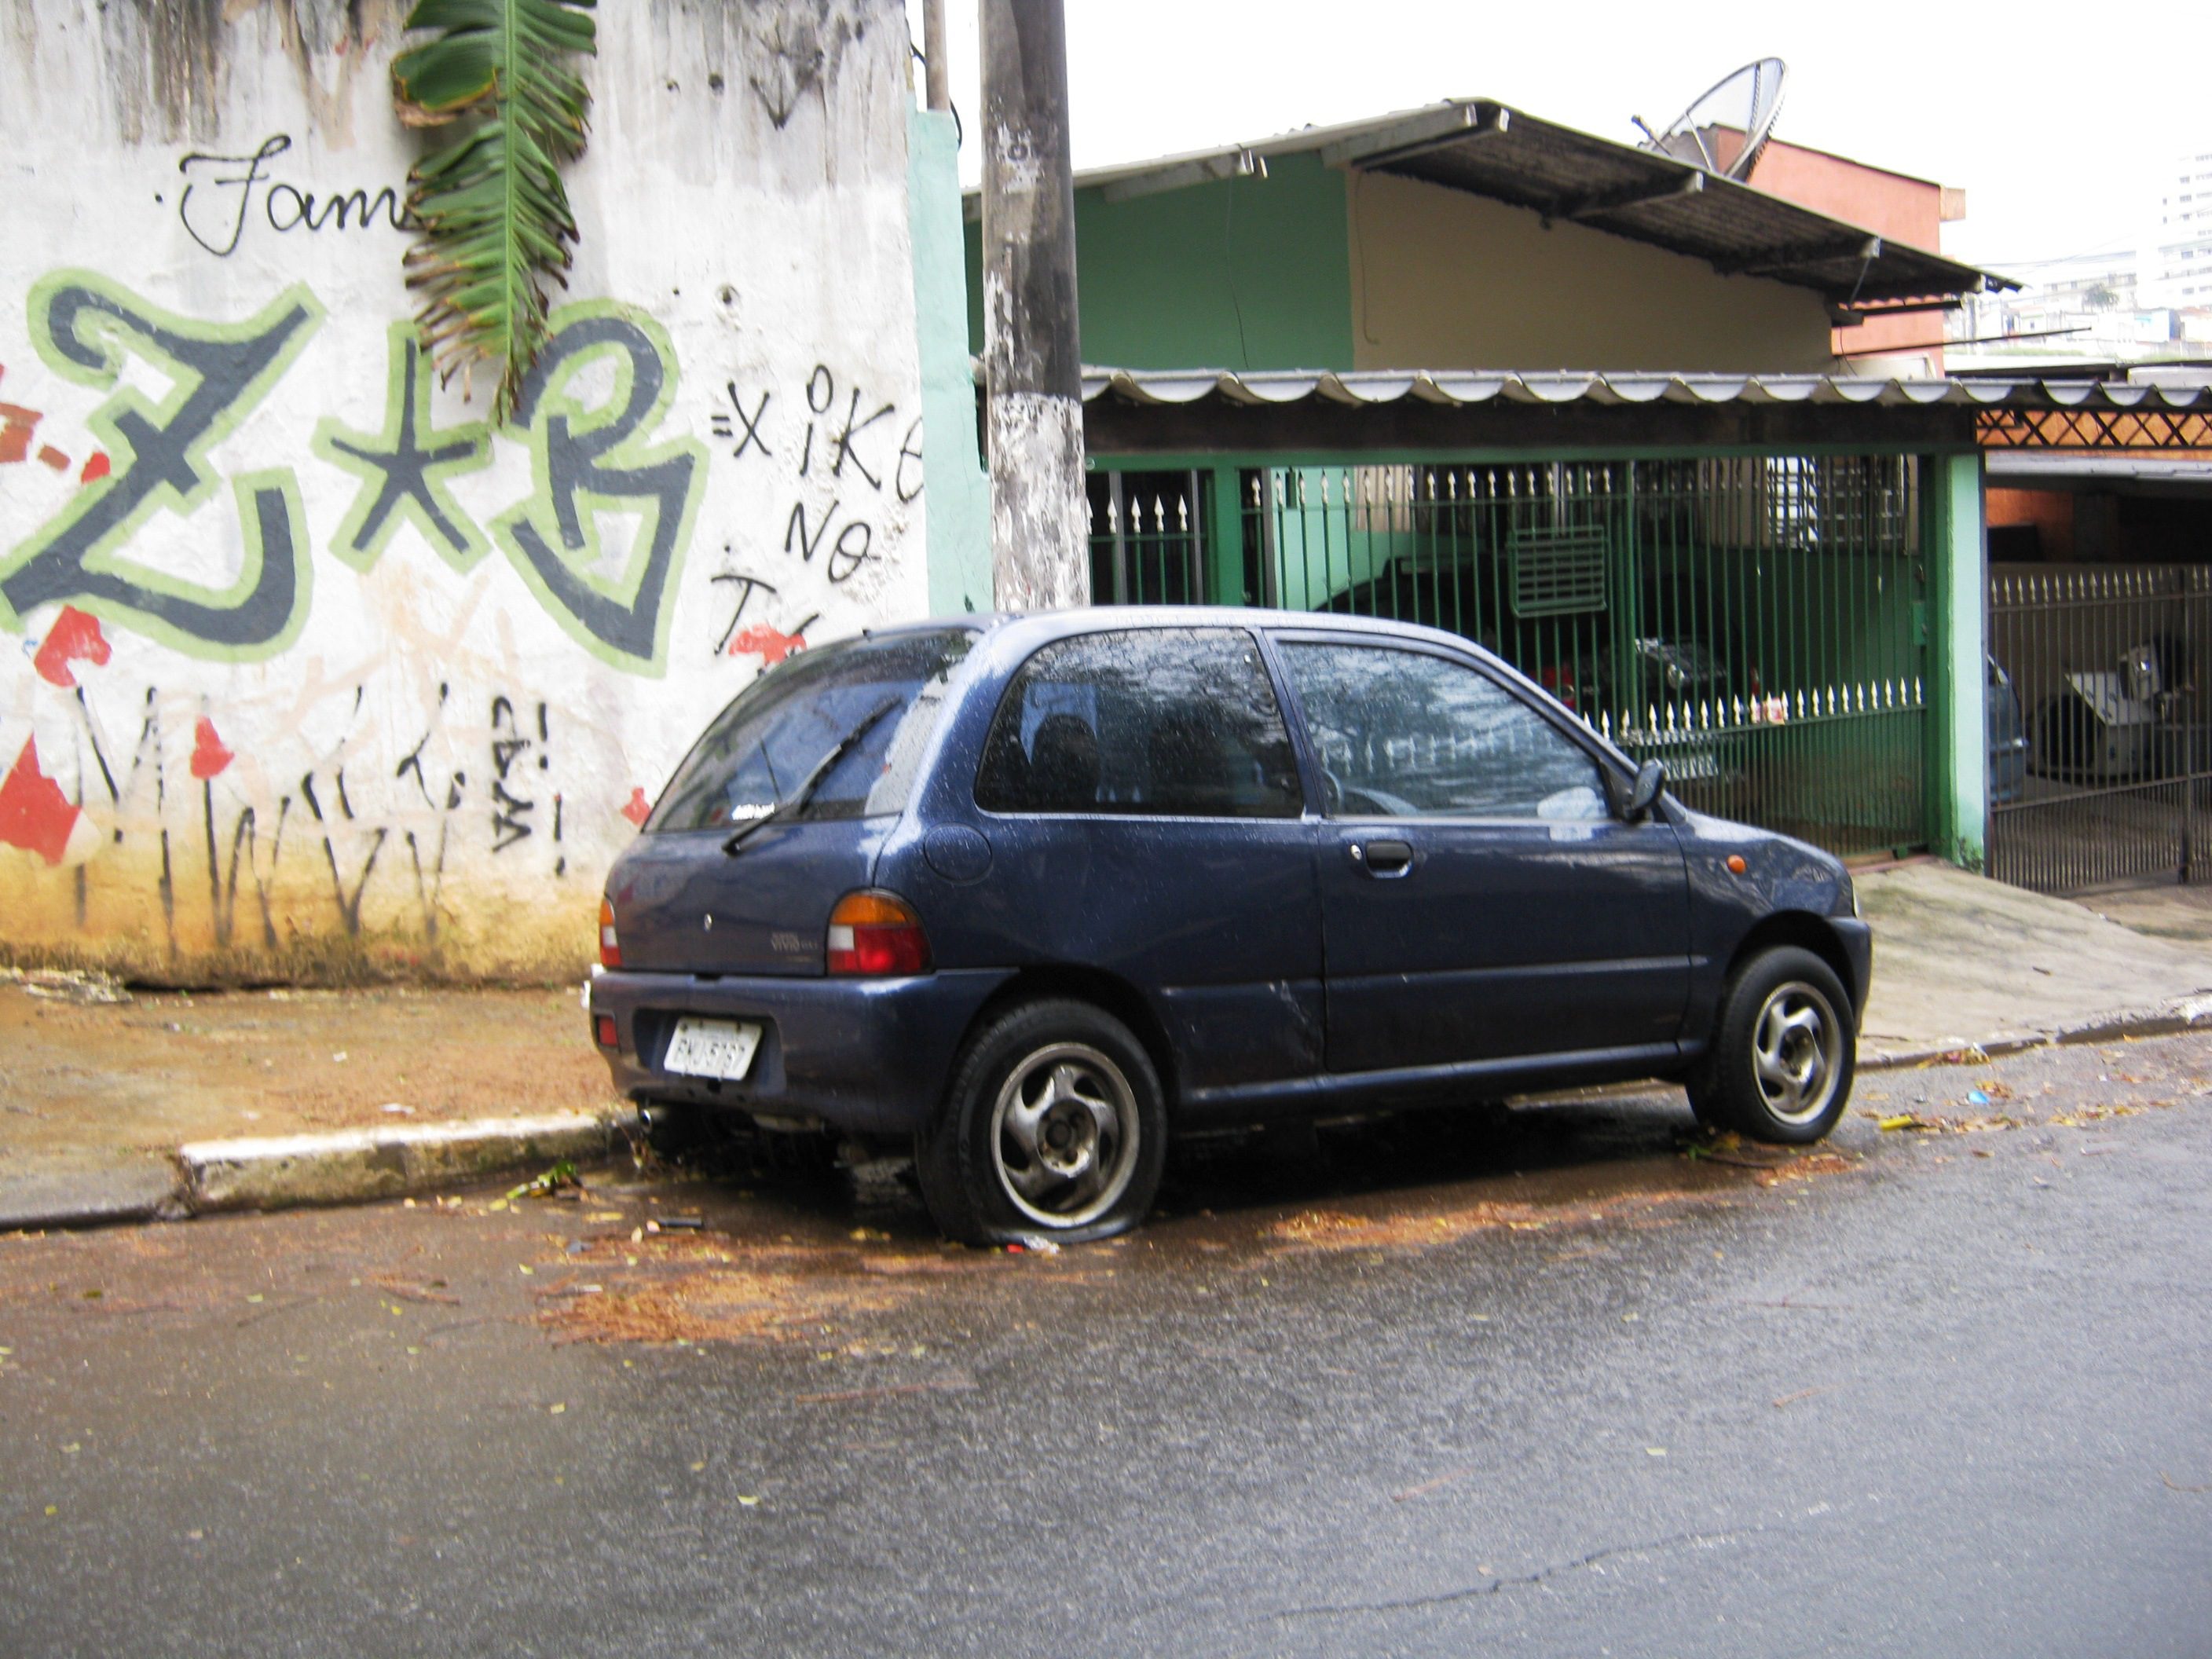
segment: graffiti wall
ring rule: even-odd
[[[569,178],[582,242],[545,351],[510,422],[489,425],[489,386],[441,385],[416,342],[402,276],[405,170],[425,141],[392,117],[387,73],[403,8],[371,0],[10,0],[0,29],[0,163],[10,226],[0,258],[0,951],[181,977],[377,968],[468,975],[579,971],[592,946],[599,881],[700,726],[763,668],[823,640],[926,610],[923,457],[908,190],[908,36],[896,0],[763,0],[602,6],[591,149]]]

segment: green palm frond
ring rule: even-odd
[[[545,337],[548,305],[542,278],[562,283],[578,234],[559,171],[584,150],[590,98],[573,58],[594,52],[593,0],[419,0],[406,21],[410,28],[442,30],[441,36],[401,54],[392,64],[395,104],[403,122],[432,127],[465,119],[468,128],[457,141],[424,157],[410,170],[408,203],[419,237],[403,258],[408,285],[422,301],[416,325],[443,380],[484,361],[498,365],[494,418],[505,419]]]

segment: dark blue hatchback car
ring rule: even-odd
[[[809,650],[762,677],[709,726],[609,877],[590,1012],[618,1088],[650,1109],[738,1113],[765,1133],[911,1140],[931,1212],[957,1238],[1099,1237],[1133,1224],[1151,1204],[1170,1133],[1648,1077],[1680,1079],[1700,1119],[1775,1142],[1818,1139],[1845,1108],[1871,947],[1843,866],[1811,846],[1691,811],[1540,689],[1462,638],[1415,626],[1308,613],[1116,608],[915,625]]]

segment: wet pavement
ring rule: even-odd
[[[2203,1653],[2212,1616],[2212,1037],[2027,1052],[1990,1065],[1868,1074],[1839,1135],[1804,1156],[1694,1139],[1678,1091],[1395,1120],[1287,1140],[1194,1143],[1177,1152],[1159,1216],[1132,1239],[1056,1254],[983,1254],[941,1245],[895,1165],[821,1188],[602,1173],[581,1195],[452,1201],[0,1241],[0,1652],[15,1653]]]

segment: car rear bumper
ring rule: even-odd
[[[600,1015],[615,1019],[617,1048],[600,1047],[617,1089],[632,1099],[724,1107],[767,1117],[816,1118],[835,1128],[865,1133],[905,1133],[923,1127],[940,1098],[959,1044],[975,1015],[1008,976],[998,970],[944,971],[912,978],[874,979],[732,976],[617,970],[598,974],[591,981],[589,1003],[594,1029]],[[744,1080],[724,1081],[678,1075],[660,1068],[677,1019],[687,1014],[758,1022],[763,1036]]]

